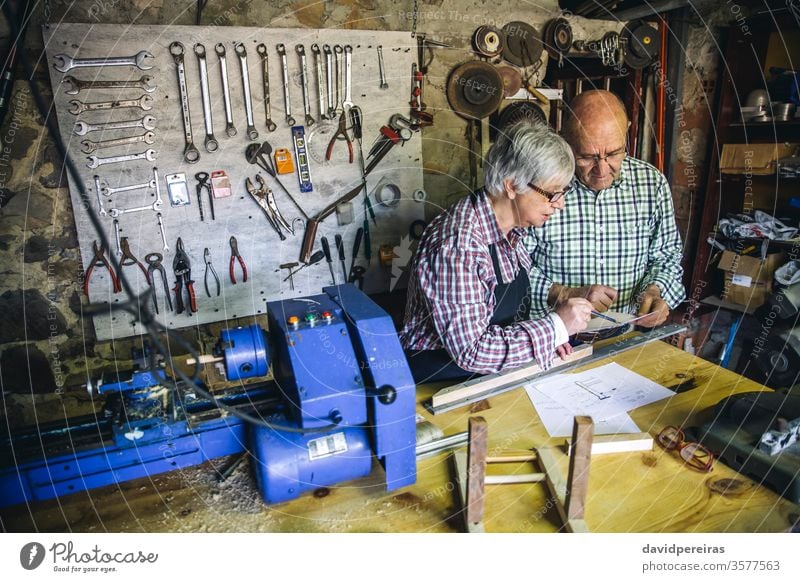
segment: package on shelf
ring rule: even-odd
[[[740,255],[731,251],[724,251],[717,267],[725,272],[725,280],[722,298],[728,302],[753,308],[758,307],[764,303],[772,291],[772,285],[775,271],[786,262],[786,254],[782,252],[768,254],[764,260],[752,256]]]

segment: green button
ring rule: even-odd
[[[317,318],[316,314],[312,313],[308,313],[305,317],[306,321],[310,323],[314,322]]]

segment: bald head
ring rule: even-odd
[[[563,125],[562,135],[572,149],[576,159],[576,176],[586,186],[592,190],[597,191],[610,187],[619,176],[626,151],[628,120],[624,105],[616,95],[607,91],[591,90],[580,94],[571,101],[568,115]]]

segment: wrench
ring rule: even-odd
[[[183,122],[184,127],[185,147],[183,156],[185,161],[189,163],[195,163],[200,159],[200,154],[193,142],[188,91],[186,83],[186,79],[184,63],[184,55],[185,49],[182,43],[175,41],[170,44],[169,49],[175,63],[177,72]]]
[[[215,152],[218,148],[218,143],[213,134],[213,124],[211,103],[208,80],[208,75],[205,46],[197,42],[194,46],[194,52],[198,59],[203,110],[205,129],[206,134],[205,139],[205,149],[209,152]]]
[[[159,212],[161,205],[157,199],[153,204],[141,206],[133,208],[125,209],[120,209],[114,208],[110,209],[110,214],[113,218],[117,218],[122,215],[141,211],[150,210],[155,212]]]
[[[260,43],[256,48],[257,51],[261,58],[262,64],[263,87],[266,118],[266,126],[268,131],[272,132],[276,130],[277,126],[271,118],[271,101],[269,85],[268,56],[266,44]]]
[[[335,108],[335,113],[337,116],[340,109],[343,81],[343,70],[342,61],[343,47],[340,45],[334,45],[334,51],[336,59],[336,70],[337,74]]]
[[[377,48],[379,69],[380,83],[380,89],[388,89],[388,83],[386,79],[384,60],[383,56],[382,45],[378,45]]]
[[[117,122],[108,122],[95,124],[91,124],[81,121],[76,122],[73,130],[76,135],[82,136],[93,131],[100,131],[137,128],[143,128],[147,130],[154,130],[156,123],[156,118],[150,115],[146,115],[140,119]]]
[[[153,105],[153,98],[149,95],[142,95],[139,99],[123,100],[84,103],[74,99],[69,101],[71,107],[68,111],[75,116],[87,111],[104,110],[137,107],[145,111],[152,109]]]
[[[100,184],[100,178],[97,174],[92,177],[94,178],[96,195],[99,208],[99,213],[103,216],[107,215],[107,213],[103,206],[102,200],[100,196],[101,189]]]
[[[288,64],[285,50],[285,46],[283,43],[276,45],[276,50],[281,58],[283,82],[284,102],[286,118],[286,122],[290,127],[295,125],[295,120],[291,114],[291,108]]]
[[[295,49],[300,58],[301,68],[301,83],[306,127],[311,126],[316,122],[311,114],[311,109],[308,86],[307,62],[304,45],[300,44],[296,44]]]
[[[153,66],[144,64],[145,58],[154,58],[151,53],[143,50],[132,56],[126,57],[90,58],[74,58],[64,54],[58,54],[54,56],[54,68],[60,72],[65,73],[74,68],[87,67],[130,66],[134,66],[142,70],[150,70]]]
[[[317,86],[319,109],[321,119],[327,119],[326,103],[326,99],[324,83],[322,72],[321,51],[318,43],[313,43],[310,48],[314,56],[314,58]]]
[[[99,158],[93,155],[88,157],[87,167],[93,169],[103,165],[144,159],[150,161],[154,161],[156,158],[156,151],[152,149],[149,149],[144,152],[136,154],[132,154],[103,158]]]
[[[254,125],[254,116],[252,102],[246,51],[244,44],[239,42],[234,44],[235,51],[239,58],[243,86],[248,138],[252,141],[258,139],[258,133]]]
[[[138,88],[148,93],[152,93],[156,90],[157,86],[149,84],[154,80],[152,76],[143,76],[137,80],[81,80],[69,75],[64,75],[62,82],[72,86],[63,92],[70,95],[77,95],[81,90],[102,89],[121,89]]]
[[[141,189],[149,188],[154,189],[157,187],[157,183],[158,177],[156,168],[154,168],[154,179],[144,183],[131,185],[115,188],[106,186],[101,189],[103,195],[110,197],[115,194]]]
[[[100,141],[82,140],[81,143],[83,153],[92,153],[99,149],[115,147],[136,143],[143,142],[147,144],[153,144],[155,140],[155,134],[151,131],[149,131],[144,134],[136,136]]]
[[[157,218],[159,227],[162,239],[163,248],[161,249],[165,252],[169,251],[169,247],[167,242],[167,238],[165,232],[165,230],[162,218],[162,214],[158,211]]]
[[[342,104],[343,108],[348,110],[354,106],[351,95],[351,82],[352,60],[352,46],[346,44],[344,48],[345,62],[345,98]]]
[[[228,77],[225,46],[221,43],[215,44],[215,50],[219,59],[223,91],[223,96],[226,118],[226,132],[229,137],[235,136],[237,132],[234,126],[233,119],[229,86],[228,81]]]
[[[334,82],[333,59],[332,51],[330,45],[324,43],[323,48],[323,52],[325,57],[326,65],[327,104],[327,119],[334,119],[336,110],[334,103]]]
[[[122,251],[120,241],[120,232],[119,221],[114,217],[113,224],[115,231],[116,252],[117,256],[122,256]]]

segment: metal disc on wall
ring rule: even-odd
[[[573,34],[571,26],[567,20],[563,18],[556,18],[548,22],[545,27],[543,34],[543,40],[544,46],[550,56],[557,58],[567,54],[572,46],[573,38]]]
[[[483,25],[476,29],[473,34],[472,41],[473,47],[476,52],[483,56],[492,58],[501,54],[505,47],[504,34],[499,28],[489,25]]]
[[[547,124],[546,116],[543,110],[533,101],[523,100],[525,101],[514,101],[504,108],[498,113],[492,116],[492,120],[490,124],[490,139],[494,139],[498,131],[504,131],[513,124],[525,120]]]
[[[503,52],[503,58],[510,63],[517,66],[524,67],[530,66],[536,63],[542,55],[543,47],[540,33],[532,26],[522,21],[513,21],[506,24],[503,28],[503,32],[505,36],[505,49]]]
[[[509,66],[498,66],[497,69],[503,80],[504,92],[504,96],[507,98],[516,94],[522,86],[523,81],[522,76],[518,70]]]
[[[456,113],[468,119],[479,119],[488,116],[498,108],[503,99],[504,89],[503,79],[499,72],[491,65],[482,61],[471,61],[458,66],[451,72],[447,85],[447,96],[449,104]]]
[[[658,31],[649,25],[641,21],[637,21],[626,24],[622,31],[621,37],[625,45],[625,52],[624,59],[626,64],[635,69],[640,69],[648,66],[659,53]]]

